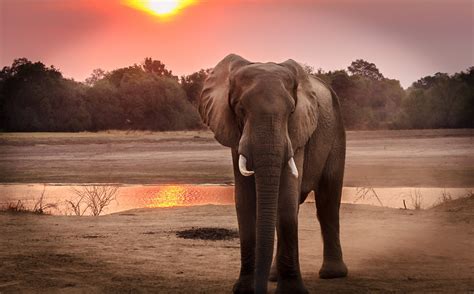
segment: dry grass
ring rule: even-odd
[[[439,200],[440,204],[454,200],[453,199],[451,193],[447,192],[446,189],[444,189]]]
[[[7,202],[0,206],[0,212],[17,213],[31,213],[40,215],[49,214],[52,209],[58,209],[58,204],[54,203],[46,202],[45,200],[46,184],[45,184],[39,198],[35,200],[34,198],[34,203],[32,207],[30,207],[19,199],[17,202]]]
[[[33,208],[33,212],[37,214],[45,214],[52,209],[57,209],[58,207],[59,206],[55,203],[46,203],[44,198],[46,189],[46,185],[43,185],[43,189],[40,196],[38,200],[36,200]]]
[[[0,203],[0,212],[15,213],[28,213],[42,215],[51,214],[54,209],[60,214],[69,215],[82,216],[88,213],[93,216],[100,216],[110,204],[115,201],[118,193],[119,185],[99,185],[85,186],[80,189],[73,189],[73,192],[77,195],[74,198],[56,203],[47,202],[45,197],[46,191],[46,186],[45,184],[39,198],[28,201],[21,200],[2,203]]]
[[[17,213],[31,213],[33,212],[29,209],[27,209],[23,202],[20,200],[16,201],[18,202],[7,202],[0,206],[0,212]]]
[[[451,211],[457,211],[463,209],[462,205],[461,204],[458,208],[456,204],[460,202],[464,204],[469,203],[468,200],[474,200],[474,192],[471,190],[466,190],[465,194],[461,196],[456,198],[452,197],[451,193],[447,192],[444,190],[441,195],[437,203],[430,208],[439,209],[440,209],[444,207],[448,207],[450,212]],[[454,208],[450,207],[454,205]],[[468,202],[463,202],[463,201],[467,201]]]

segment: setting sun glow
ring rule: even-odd
[[[158,17],[165,20],[175,15],[181,10],[186,7],[196,2],[196,0],[125,0],[125,4],[130,7],[139,10],[143,11]]]

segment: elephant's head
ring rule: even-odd
[[[240,172],[245,176],[255,176],[257,197],[256,291],[265,289],[272,257],[280,179],[283,176],[299,176],[293,157],[294,152],[305,144],[316,128],[318,104],[308,76],[301,66],[291,59],[282,63],[252,63],[237,55],[231,54],[224,58],[214,69],[204,84],[199,109],[202,119],[214,133],[217,141],[224,145],[238,150]]]

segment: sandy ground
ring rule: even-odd
[[[62,133],[0,133],[0,183],[76,183],[109,182],[134,184],[193,183],[207,183],[224,184],[233,182],[230,153],[229,149],[219,145],[213,138],[212,133],[195,131],[162,133],[140,132]],[[474,187],[474,130],[415,130],[413,131],[358,131],[348,132],[345,186],[408,187]]]
[[[98,217],[46,216],[0,212],[0,293],[229,293],[239,271],[239,240],[219,241],[181,239],[176,237],[176,231],[196,227],[216,227],[236,229],[235,207],[231,205],[206,205],[202,206],[139,209]],[[362,205],[343,204],[341,219],[343,249],[350,274],[347,279],[319,280],[317,275],[322,259],[322,246],[319,227],[316,220],[314,202],[302,205],[300,217],[300,259],[304,282],[311,293],[424,292],[474,293],[474,197],[451,201],[429,210],[404,210]],[[0,134],[0,183],[76,183],[109,182],[134,184],[185,183],[232,183],[229,150],[217,144],[209,132],[154,133],[134,132],[110,132],[106,133],[53,134],[49,133]],[[345,186],[402,187],[452,187],[465,188],[474,186],[474,130],[427,130],[423,131],[398,131],[348,132],[348,145]]]
[[[99,217],[73,217],[0,214],[0,293],[145,293],[229,293],[239,270],[239,244],[237,239],[226,241],[212,241],[181,239],[176,237],[175,231],[195,227],[217,227],[236,229],[235,206],[208,206],[135,210]],[[302,205],[300,217],[300,259],[304,282],[311,293],[426,292],[472,293],[474,286],[474,197],[453,201],[433,209],[421,211],[390,209],[371,206],[346,204],[342,206],[342,241],[346,262],[351,273],[348,278],[333,280],[322,280],[317,277],[322,258],[322,246],[319,228],[316,221],[314,204],[310,203]],[[274,289],[276,284],[271,284],[269,289]]]

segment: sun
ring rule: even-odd
[[[125,5],[135,9],[143,11],[158,17],[161,19],[168,19],[175,15],[181,10],[186,7],[196,2],[198,0],[124,0]]]

